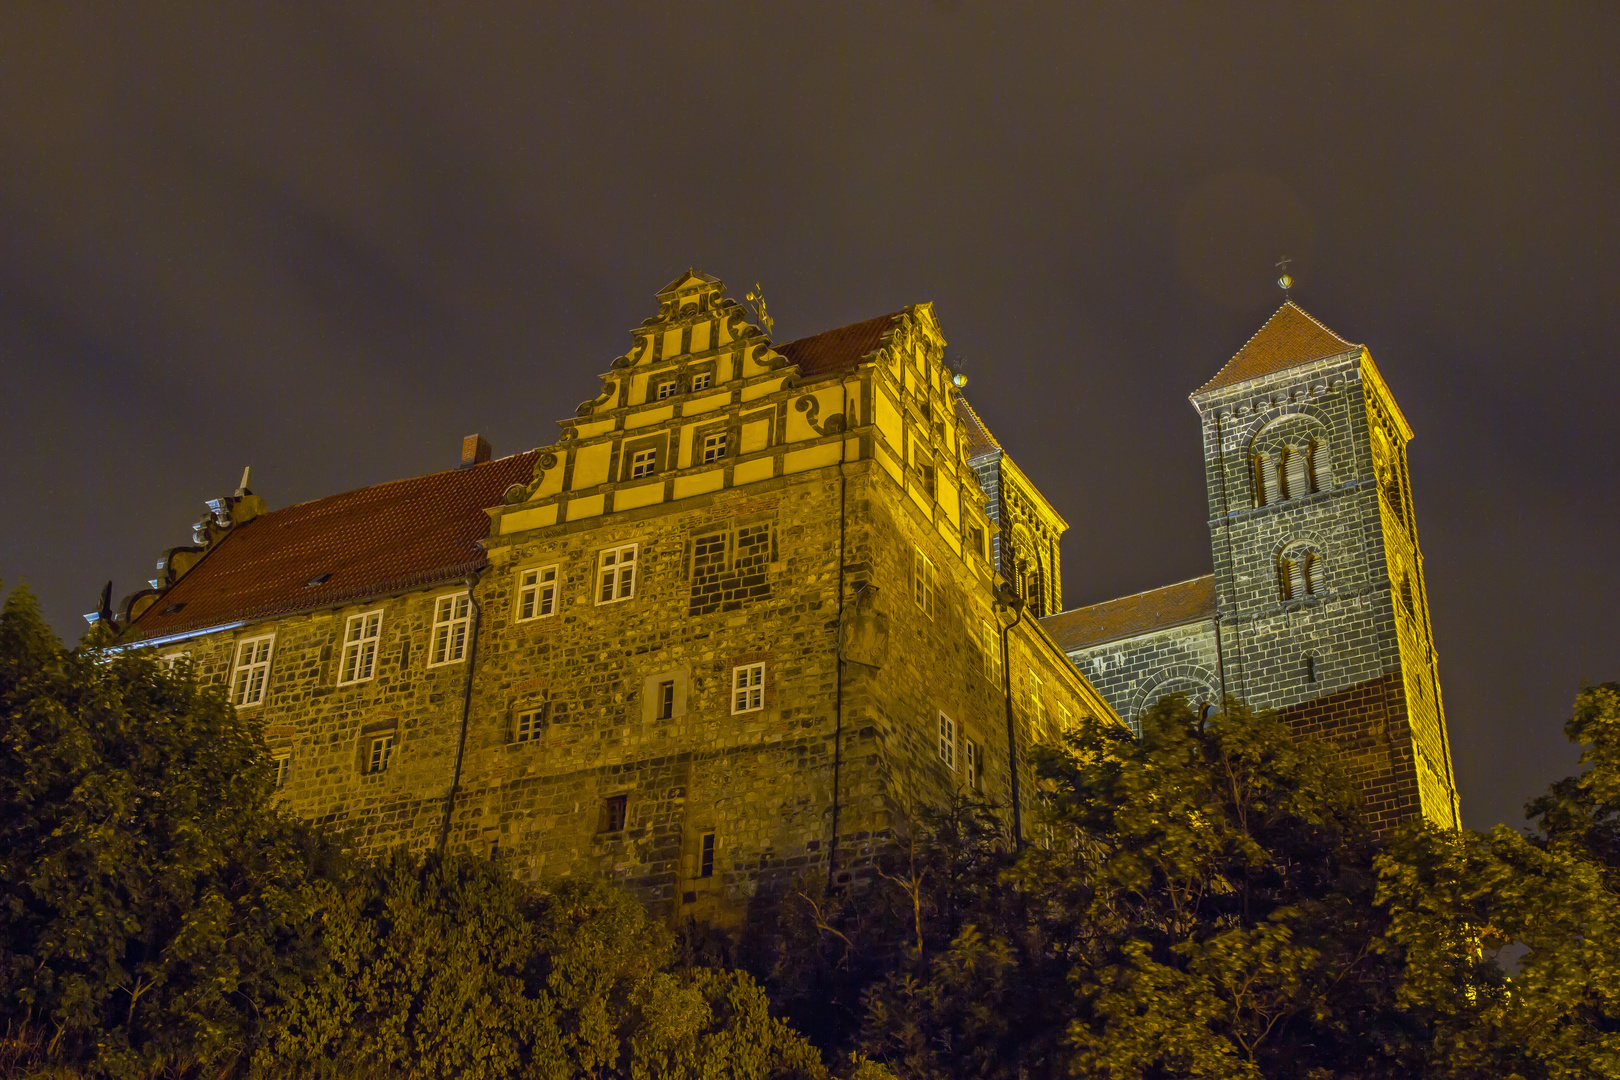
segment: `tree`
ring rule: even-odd
[[[275,1019],[279,1034],[255,1064],[262,1075],[443,1077],[447,1078],[588,1077],[665,1080],[826,1076],[815,1049],[769,1013],[764,991],[743,972],[675,966],[672,937],[628,894],[603,882],[555,881],[533,888],[515,880],[500,862],[433,854],[420,861],[402,849],[365,869],[345,892],[331,894],[323,915],[323,940],[331,967],[292,998]]]
[[[329,843],[271,811],[273,775],[260,733],[213,689],[200,687],[187,666],[166,671],[145,652],[67,651],[50,631],[30,594],[19,588],[0,610],[0,995],[0,1021],[37,1039],[44,1060],[117,1077],[186,1070],[239,1055],[261,1038],[260,1010],[307,974],[315,961],[309,927],[314,895],[304,884],[336,859]]]
[[[1527,807],[1533,827],[1525,834],[1501,826],[1488,833],[1453,833],[1415,824],[1381,857],[1379,902],[1392,912],[1391,942],[1405,953],[1399,1003],[1431,1033],[1424,1062],[1425,1075],[1452,1078],[1594,1078],[1620,1075],[1620,849],[1616,844],[1616,824],[1620,817],[1620,684],[1583,688],[1565,732],[1582,747],[1582,774],[1559,781]]]
[[[995,808],[968,805],[917,823],[922,838],[891,877],[926,885],[915,927],[890,917],[886,943],[859,919],[822,918],[828,932],[846,936],[832,952],[893,955],[891,970],[867,982],[857,1046],[904,1077],[1405,1076],[1416,1034],[1395,1008],[1394,958],[1382,945],[1388,918],[1374,906],[1376,846],[1360,818],[1356,788],[1321,747],[1297,745],[1283,722],[1230,703],[1225,714],[1206,722],[1175,698],[1152,710],[1139,741],[1099,729],[1078,732],[1063,749],[1038,751],[1041,805],[1024,851],[1013,854],[992,828]],[[911,898],[898,895],[859,907],[907,911]]]

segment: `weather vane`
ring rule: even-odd
[[[746,300],[755,305],[757,321],[769,337],[772,333],[774,320],[768,313],[766,303],[761,284],[757,282],[754,288],[746,294]]]
[[[1292,277],[1287,273],[1288,266],[1292,261],[1290,257],[1284,255],[1274,264],[1281,272],[1277,282],[1285,293],[1285,297],[1289,295],[1289,291],[1294,283]]]

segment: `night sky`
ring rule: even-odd
[[[724,279],[735,297],[762,281],[782,341],[929,300],[970,379],[969,399],[1073,527],[1064,545],[1064,600],[1074,607],[1209,572],[1198,421],[1188,399],[1280,304],[1273,261],[1291,254],[1298,303],[1347,339],[1366,343],[1417,433],[1409,458],[1456,767],[1467,824],[1518,823],[1523,800],[1575,765],[1560,728],[1580,681],[1620,679],[1616,401],[1619,396],[1620,5],[1061,5],[931,3],[775,5],[693,3],[649,5],[348,5],[6,5],[0,13],[0,506],[0,579],[31,586],[59,631],[75,641],[106,577],[119,597],[142,585],[161,549],[187,541],[204,499],[229,493],[246,464],[272,508],[456,464],[462,435],[482,432],[502,454],[549,443],[654,307],[653,292],[691,265]]]

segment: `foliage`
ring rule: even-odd
[[[1426,1075],[1450,1078],[1518,1077],[1580,1078],[1620,1076],[1620,906],[1614,889],[1620,875],[1614,840],[1620,796],[1620,685],[1583,688],[1566,730],[1571,740],[1584,745],[1584,773],[1558,782],[1527,808],[1536,827],[1527,835],[1500,827],[1487,834],[1412,827],[1380,860],[1380,900],[1394,915],[1390,936],[1407,957],[1399,1003],[1433,1033],[1425,1061]]]
[[[503,865],[462,856],[415,858],[403,850],[367,868],[343,894],[333,894],[324,915],[324,939],[332,968],[291,1000],[278,1019],[279,1036],[256,1064],[263,1075],[461,1077],[622,1077],[628,1080],[697,1080],[712,1077],[812,1077],[826,1075],[815,1050],[769,1013],[763,989],[739,971],[675,968],[672,938],[627,893],[605,883],[549,882],[535,890],[515,880]]]
[[[66,650],[46,626],[31,595],[19,588],[7,598],[0,620],[0,995],[0,1018],[22,1046],[37,1037],[42,1058],[114,1076],[142,1075],[162,1069],[177,1072],[238,1054],[259,1036],[257,1007],[304,977],[314,961],[308,928],[312,895],[303,884],[333,853],[315,834],[279,818],[269,807],[274,779],[259,732],[213,689],[199,687],[190,670],[166,671],[147,654]]]

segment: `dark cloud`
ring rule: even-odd
[[[1075,526],[1066,549],[1066,599],[1081,604],[1187,577],[1209,565],[1197,426],[1185,395],[1218,368],[1276,304],[1274,260],[1292,254],[1299,302],[1344,336],[1368,344],[1415,427],[1414,481],[1465,815],[1477,825],[1515,817],[1522,798],[1573,764],[1558,729],[1579,680],[1620,677],[1616,560],[1617,208],[1620,12],[1612,6],[1013,5],[922,1],[870,6],[653,5],[93,6],[11,4],[0,15],[0,449],[5,456],[0,576],[30,582],[68,635],[109,575],[127,592],[246,463],[273,506],[453,463],[461,435],[480,430],[503,452],[547,443],[652,307],[651,292],[690,264],[742,286],[763,280],[783,339],[932,299],[984,415]]]

